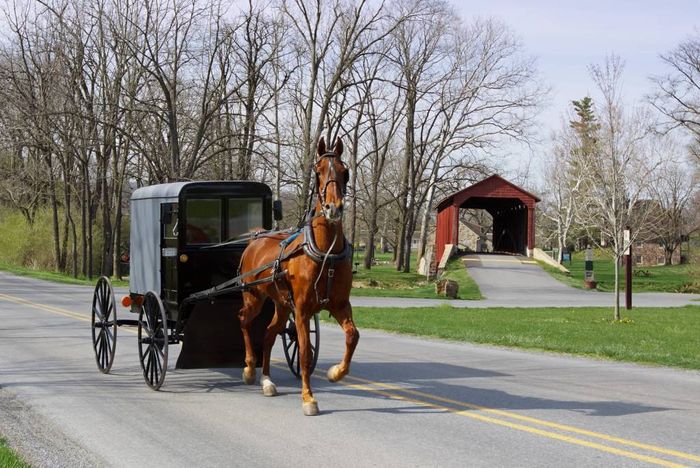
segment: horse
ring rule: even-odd
[[[327,151],[325,141],[322,136],[318,142],[315,166],[316,183],[313,195],[316,199],[314,211],[310,213],[303,229],[294,233],[276,233],[264,234],[250,241],[241,258],[239,274],[248,275],[246,281],[251,283],[272,275],[273,281],[259,283],[243,289],[243,305],[238,313],[245,346],[245,366],[242,380],[249,385],[254,385],[256,377],[256,362],[249,330],[253,320],[259,313],[266,299],[270,298],[275,304],[274,315],[266,330],[263,343],[261,388],[264,396],[277,396],[277,389],[270,377],[270,355],[276,338],[284,329],[289,313],[293,311],[297,329],[302,387],[301,395],[303,414],[309,416],[318,415],[319,409],[310,384],[310,371],[312,360],[309,330],[310,319],[322,309],[327,310],[344,330],[346,345],[343,360],[328,370],[327,377],[330,382],[338,382],[349,373],[351,360],[359,339],[359,333],[354,323],[349,298],[352,283],[351,246],[344,236],[342,222],[343,202],[349,177],[348,169],[342,161],[343,143],[338,137],[332,150]],[[259,270],[266,265],[275,266]]]

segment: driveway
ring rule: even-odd
[[[614,293],[593,291],[574,288],[564,284],[551,277],[533,260],[528,257],[492,254],[472,254],[463,258],[470,275],[478,285],[485,300],[478,303],[486,307],[498,306],[509,307],[570,307],[593,306],[612,306],[614,302]],[[671,307],[691,304],[700,305],[700,304],[691,300],[700,298],[700,295],[668,293],[633,293],[633,306],[658,307]],[[624,307],[624,291],[621,295],[621,303]]]

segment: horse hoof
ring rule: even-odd
[[[262,388],[264,396],[269,397],[277,396],[278,394],[276,386],[268,377],[264,377],[261,381]]]
[[[344,376],[341,372],[339,365],[333,365],[327,372],[327,377],[330,382],[336,382],[342,379]]]
[[[313,401],[309,402],[304,402],[303,405],[303,412],[305,416],[314,416],[319,414],[319,410],[318,405],[316,401]]]
[[[253,385],[255,382],[255,376],[256,378],[255,370],[249,371],[247,367],[243,370],[242,378],[245,384],[248,385]]]

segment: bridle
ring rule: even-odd
[[[325,203],[327,190],[330,184],[333,183],[340,186],[343,197],[345,197],[347,189],[347,185],[349,178],[349,174],[347,171],[347,167],[337,154],[333,152],[326,152],[320,156],[321,161],[326,159],[324,158],[335,159],[346,169],[345,175],[345,179],[341,185],[337,178],[337,172],[332,160],[328,161],[330,172],[329,177],[321,189],[320,184],[320,174],[317,170],[315,173],[316,179],[316,186],[320,204],[322,207]]]

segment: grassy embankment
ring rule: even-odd
[[[445,298],[435,294],[435,282],[426,280],[425,276],[414,272],[406,273],[398,272],[391,260],[391,254],[377,254],[378,264],[367,270],[360,264],[357,272],[354,276],[352,294],[356,296],[387,297],[423,298]],[[458,282],[459,286],[458,295],[459,299],[477,300],[482,298],[478,287],[468,274],[461,260],[457,258],[450,261],[441,279],[451,279]],[[416,269],[417,261],[414,255],[411,261],[412,270]],[[359,256],[355,261],[361,261]]]
[[[22,461],[20,457],[8,447],[4,439],[0,437],[0,467],[5,468],[27,468],[30,466]]]
[[[406,334],[434,337],[451,340],[582,355],[608,359],[696,369],[700,369],[700,348],[697,344],[700,333],[700,306],[688,306],[681,308],[638,308],[625,312],[623,322],[611,322],[610,308],[499,308],[457,309],[446,305],[441,307],[401,309],[395,308],[354,308],[353,313],[358,328],[371,328]]]
[[[632,290],[638,292],[671,292],[700,293],[700,278],[697,278],[697,266],[685,264],[681,265],[643,267],[633,267],[633,274]],[[577,252],[573,254],[571,263],[564,263],[565,267],[570,270],[570,275],[566,274],[541,262],[538,262],[547,272],[560,281],[577,288],[583,288],[585,261],[585,252]],[[598,291],[614,291],[614,263],[610,256],[599,250],[594,250],[593,269]],[[624,269],[620,268],[620,280],[621,290],[624,290]]]
[[[52,250],[53,246],[51,227],[51,213],[47,210],[40,210],[37,214],[35,223],[30,226],[20,214],[5,208],[0,210],[0,270],[19,275],[72,284],[85,284],[94,285],[97,278],[89,279],[81,277],[76,278],[69,274],[55,272],[55,263]],[[121,286],[127,285],[126,281],[115,281],[114,284]],[[100,245],[95,245],[94,250],[96,256],[100,250]],[[98,240],[100,236],[96,233],[94,237]],[[69,252],[68,257],[73,254]]]

